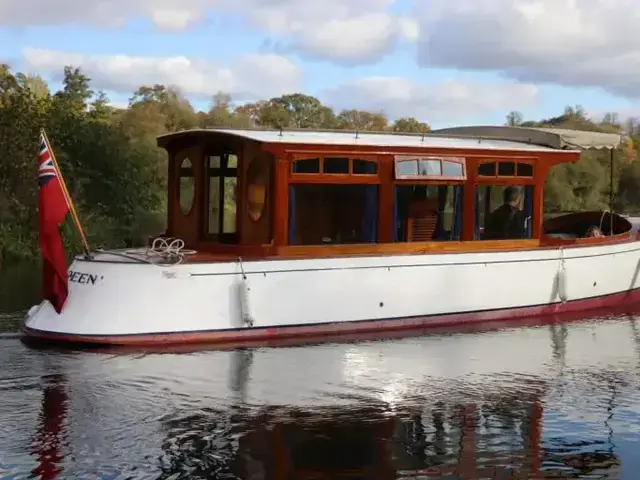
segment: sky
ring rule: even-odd
[[[199,109],[207,109],[212,95],[220,91],[229,93],[236,104],[297,92],[315,96],[334,109],[357,108],[385,112],[391,120],[411,115],[436,127],[476,124],[503,124],[508,111],[520,110],[526,119],[536,120],[561,114],[566,105],[582,105],[593,118],[614,110],[623,118],[640,114],[637,103],[640,92],[640,1],[634,0],[322,0],[19,0],[0,0],[0,62],[10,63],[12,69],[40,75],[57,89],[65,65],[79,66],[92,80],[92,88],[105,90],[114,105],[125,105],[137,86],[157,83],[178,86]]]

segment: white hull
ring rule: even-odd
[[[640,287],[640,241],[566,249],[544,249],[508,252],[456,253],[393,256],[208,263],[187,263],[171,266],[160,266],[129,261],[107,254],[100,254],[92,261],[76,259],[70,267],[71,280],[69,297],[60,316],[46,300],[29,313],[25,327],[33,332],[89,337],[156,336],[153,342],[160,342],[160,336],[173,334],[194,335],[229,332],[237,336],[260,330],[274,337],[284,327],[323,329],[326,325],[358,325],[352,322],[468,315],[467,321],[492,319],[491,312],[529,309],[561,312],[565,305],[588,301],[617,294],[624,294]],[[247,325],[246,318],[251,318],[254,325]],[[383,331],[385,322],[378,322]]]

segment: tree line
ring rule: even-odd
[[[37,172],[38,138],[41,127],[46,130],[91,246],[119,247],[143,244],[149,236],[164,230],[166,218],[167,157],[164,151],[156,146],[156,136],[181,129],[212,126],[334,129],[422,133],[430,130],[429,124],[412,117],[399,118],[391,122],[384,113],[352,109],[336,112],[313,96],[295,93],[243,105],[234,105],[230,96],[224,93],[213,95],[208,111],[198,111],[177,88],[161,85],[142,86],[133,93],[126,108],[113,108],[104,92],[92,90],[90,79],[79,68],[65,67],[62,87],[54,93],[40,76],[11,71],[10,66],[0,64],[0,260],[37,259]],[[562,115],[538,121],[525,121],[519,112],[507,114],[506,123],[512,125],[561,127],[595,131],[628,133],[631,139],[625,153],[617,155],[614,165],[614,189],[617,212],[640,212],[640,170],[636,148],[640,143],[640,123],[634,119],[621,120],[613,113],[605,115],[601,122],[590,119],[581,107],[566,107]],[[609,208],[609,157],[607,153],[587,153],[578,164],[555,166],[545,186],[545,212]],[[64,238],[69,252],[79,251],[79,240],[70,221],[64,225]]]

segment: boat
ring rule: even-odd
[[[552,167],[579,161],[584,150],[607,149],[612,157],[624,140],[620,135],[558,129],[497,126],[454,127],[423,134],[372,133],[341,131],[218,128],[185,130],[159,136],[156,143],[168,153],[168,210],[166,231],[141,249],[96,249],[75,257],[69,268],[69,295],[60,313],[46,300],[28,310],[22,331],[28,338],[81,344],[138,346],[265,341],[385,332],[519,319],[635,304],[640,300],[640,240],[629,220],[609,209],[571,213],[545,220],[543,209],[544,183]],[[494,214],[506,198],[513,200],[510,217],[516,227],[502,228]]]

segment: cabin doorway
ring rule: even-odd
[[[233,153],[213,153],[205,156],[206,166],[207,191],[206,200],[206,233],[207,239],[228,244],[234,244],[238,243],[237,226],[237,197],[238,175],[238,157]]]

